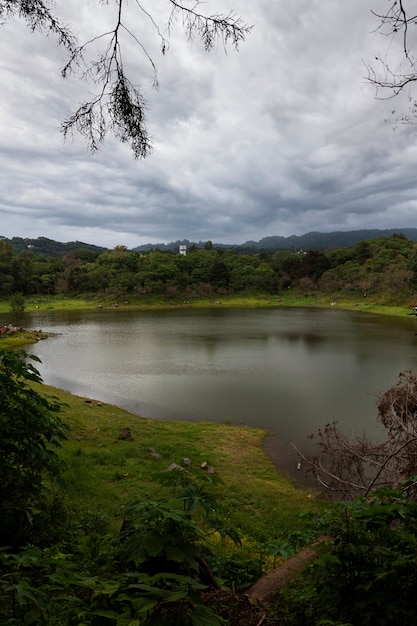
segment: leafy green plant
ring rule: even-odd
[[[222,539],[229,538],[236,544],[241,544],[239,534],[232,528],[225,526],[222,520],[222,506],[213,492],[208,489],[217,485],[223,485],[223,481],[218,475],[199,470],[195,471],[190,466],[184,467],[178,465],[173,471],[164,471],[155,475],[154,479],[164,485],[171,485],[176,500],[181,502],[184,513],[186,513],[208,533],[218,533]]]
[[[63,465],[55,450],[66,437],[67,427],[58,416],[61,406],[54,398],[44,396],[31,386],[30,382],[41,383],[40,373],[28,360],[28,355],[23,351],[0,351],[0,545],[18,546],[36,539],[32,533],[42,514],[46,519],[57,503],[54,488],[58,483]],[[32,361],[40,361],[35,357],[31,356]],[[46,488],[47,483],[51,489]]]
[[[135,569],[122,569],[114,543],[109,538],[92,534],[81,539],[74,552],[65,554],[55,548],[27,548],[16,554],[4,550],[0,550],[0,624],[17,624],[66,626],[71,623],[80,626],[122,626],[126,624],[145,626],[177,625],[186,626],[220,626],[225,623],[204,605],[200,593],[206,587],[194,577],[174,573],[160,572],[150,575]]]
[[[263,575],[263,563],[260,557],[255,558],[250,554],[228,553],[221,555],[215,559],[210,560],[211,566],[216,575],[222,582],[222,586],[241,592],[248,588]]]
[[[218,507],[215,499],[202,489],[192,490],[190,482],[187,487],[189,497],[184,501],[185,493],[180,489],[179,507],[164,501],[136,502],[126,509],[123,525],[118,536],[103,535],[98,527],[87,534],[72,535],[73,542],[65,553],[53,548],[41,549],[29,548],[15,554],[4,551],[1,558],[0,595],[0,621],[8,615],[14,623],[43,624],[82,624],[86,626],[133,624],[143,626],[179,625],[186,626],[219,626],[226,623],[204,604],[201,592],[216,583],[206,560],[210,553],[207,529],[201,519],[202,510],[208,518],[212,506]]]
[[[174,470],[158,474],[157,479],[164,484],[172,484],[176,501],[183,506],[177,507],[165,500],[141,502],[136,502],[127,508],[120,534],[120,549],[121,561],[130,572],[134,568],[141,572],[142,582],[136,584],[136,588],[146,593],[148,600],[152,599],[150,624],[174,624],[173,615],[181,616],[180,624],[220,624],[221,620],[204,606],[197,592],[209,586],[218,586],[208,562],[212,556],[212,547],[209,541],[210,533],[217,533],[222,537],[228,537],[238,543],[240,540],[237,533],[222,524],[218,515],[221,510],[220,503],[206,486],[221,482],[218,476],[196,475],[189,469],[178,466]],[[148,582],[144,586],[143,575],[149,576]]]
[[[354,626],[376,625],[381,626],[399,626],[413,623],[417,609],[417,600],[415,595],[417,535],[417,505],[410,502],[402,492],[389,488],[375,491],[369,499],[361,499],[329,509],[319,522],[319,530],[330,535],[333,539],[317,546],[318,558],[311,566],[302,581],[281,596],[282,607],[290,605],[294,609],[283,623],[290,625],[347,624]]]
[[[206,486],[222,482],[219,477],[205,474],[195,475],[191,470],[178,466],[172,471],[166,471],[156,475],[156,479],[165,484],[172,484],[176,501],[182,504],[181,508],[172,505],[165,500],[142,502],[136,502],[127,508],[120,536],[122,549],[128,559],[142,565],[149,574],[158,571],[178,571],[189,574],[207,568],[204,560],[211,551],[209,537],[211,533],[217,533],[223,538],[227,537],[236,543],[241,542],[238,534],[234,530],[224,526],[219,515],[221,507],[215,496]]]
[[[13,294],[10,298],[9,303],[11,312],[18,318],[24,313],[25,309],[25,299],[22,293],[17,292]]]

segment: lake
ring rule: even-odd
[[[79,395],[111,403],[145,417],[235,423],[264,428],[304,447],[307,435],[335,419],[347,431],[376,432],[376,395],[395,383],[399,372],[405,369],[417,370],[417,319],[412,316],[396,318],[330,309],[285,308],[238,310],[217,308],[205,310],[189,309],[139,312],[121,308],[84,312],[37,312],[28,316],[27,326],[56,333],[54,337],[30,347],[30,351],[43,361],[38,367],[45,382]]]

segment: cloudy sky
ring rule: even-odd
[[[405,100],[376,100],[374,90],[366,81],[366,63],[372,63],[377,53],[396,57],[396,45],[374,31],[379,24],[370,9],[385,10],[386,0],[293,0],[289,1],[207,0],[200,8],[207,13],[232,9],[254,28],[238,52],[224,49],[221,43],[209,54],[198,41],[188,42],[180,20],[176,25],[167,55],[161,55],[159,38],[153,26],[132,0],[127,7],[126,21],[158,68],[159,90],[152,89],[152,69],[141,48],[131,40],[124,43],[131,79],[140,85],[148,103],[148,125],[155,152],[145,160],[135,161],[128,148],[109,137],[100,151],[91,157],[82,138],[64,144],[59,125],[96,88],[73,78],[63,81],[59,73],[67,57],[53,39],[31,33],[21,21],[13,20],[0,26],[1,47],[0,66],[0,236],[47,237],[64,242],[76,240],[108,247],[182,240],[238,243],[273,235],[286,236],[314,231],[417,227],[417,127],[394,124],[393,110],[404,112]],[[115,20],[115,3],[104,5],[97,0],[57,0],[55,12],[69,22],[82,42],[108,30]],[[164,31],[169,11],[169,0],[144,0],[141,5],[152,14],[155,23]]]

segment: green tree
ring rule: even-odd
[[[407,265],[407,269],[411,270],[412,275],[411,279],[413,288],[417,288],[417,244],[414,244],[409,257]]]
[[[34,272],[33,279],[35,286],[35,293],[40,294],[51,294],[55,293],[55,287],[58,275],[63,271],[64,266],[64,262],[62,258],[57,258],[47,259],[42,256],[40,257],[35,257],[34,262]]]
[[[212,271],[218,257],[217,253],[213,250],[197,250],[188,256],[191,267],[191,275],[190,279],[192,283],[198,286],[200,284],[209,284],[211,279]]]
[[[22,293],[18,292],[13,294],[9,301],[10,305],[10,308],[12,312],[17,318],[21,316],[24,312],[25,308],[25,299]]]
[[[214,263],[211,269],[210,274],[210,283],[212,283],[215,288],[227,288],[230,282],[230,273],[228,268],[226,264],[219,258],[217,258]]]
[[[369,241],[362,241],[355,245],[354,252],[356,261],[362,265],[369,258],[371,258],[372,254],[371,249],[371,245]]]
[[[302,256],[302,261],[301,265],[302,277],[306,277],[310,278],[314,281],[317,282],[326,270],[329,270],[330,264],[326,254],[321,251],[309,250],[306,254]]]
[[[54,398],[44,396],[31,383],[42,383],[38,370],[28,360],[28,355],[23,351],[0,351],[0,545],[16,547],[35,540],[34,533],[40,519],[46,516],[46,500],[47,486],[57,482],[61,472],[61,463],[55,449],[66,437],[67,427],[58,416],[61,406]],[[40,361],[36,357],[30,356],[33,361]]]
[[[140,25],[144,23],[155,30],[156,37],[160,40],[162,55],[169,50],[169,41],[158,27],[156,20],[139,2],[129,4],[126,0],[104,1],[100,2],[104,10],[109,11],[116,9],[114,16],[114,27],[103,33],[92,32],[90,40],[82,44],[78,41],[72,28],[52,12],[56,5],[50,0],[0,0],[0,23],[17,16],[25,20],[31,30],[49,33],[55,36],[58,42],[68,53],[68,60],[62,70],[63,79],[75,74],[90,82],[89,100],[84,101],[60,126],[65,138],[78,131],[86,140],[90,151],[95,152],[110,130],[118,140],[129,145],[135,158],[143,158],[149,155],[152,149],[148,132],[145,113],[147,106],[141,88],[129,78],[124,60],[124,50],[128,43],[133,42],[151,65],[154,75],[154,87],[158,86],[157,68],[142,42]],[[186,1],[168,0],[168,34],[180,17],[189,39],[197,35],[202,41],[207,51],[212,50],[219,38],[225,45],[230,41],[236,50],[252,28],[233,13],[208,15],[203,11],[203,2],[198,0],[188,7]],[[101,44],[97,57],[92,57]]]
[[[7,296],[12,293],[14,281],[12,267],[15,256],[11,244],[0,240],[0,274],[1,278],[0,285],[0,296]]]
[[[12,271],[14,279],[13,286],[15,290],[27,295],[34,292],[33,285],[34,261],[34,257],[33,253],[27,250],[24,250],[12,260]]]

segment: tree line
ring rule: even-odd
[[[104,251],[81,248],[71,250],[63,256],[52,258],[36,255],[29,249],[16,253],[9,242],[0,241],[0,297],[9,298],[18,292],[24,296],[51,295],[141,299],[145,297],[160,297],[172,300],[243,294],[277,294],[290,289],[306,297],[317,293],[332,295],[341,294],[351,297],[377,297],[387,303],[402,304],[412,301],[417,290],[417,244],[401,234],[394,235],[360,242],[353,247],[330,250],[278,251],[272,253],[240,254],[234,250],[217,249],[208,242],[204,249],[190,248],[185,256],[175,252],[155,250],[144,253],[129,250],[123,245]]]

